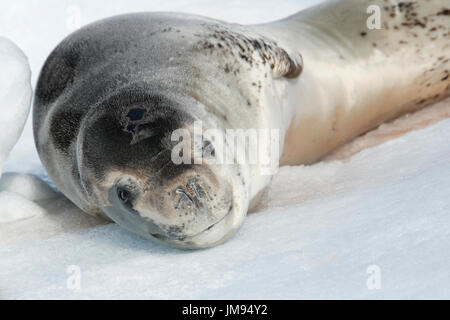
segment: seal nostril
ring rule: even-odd
[[[175,191],[175,193],[179,195],[180,198],[175,206],[175,209],[177,209],[181,208],[182,204],[185,203],[186,203],[188,208],[192,208],[191,207],[194,202],[191,196],[187,193],[185,189],[181,187],[178,187]]]

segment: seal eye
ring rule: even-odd
[[[129,202],[129,201],[131,197],[131,192],[126,189],[120,187],[120,188],[117,189],[117,193],[118,197],[121,201],[125,203]]]

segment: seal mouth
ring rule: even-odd
[[[228,217],[232,211],[233,207],[232,203],[229,208],[227,213],[220,219],[203,230],[193,235],[185,236],[167,236],[162,234],[156,233],[150,233],[151,236],[161,241],[183,241],[191,239],[201,235],[206,232],[210,230],[215,226],[220,223]]]

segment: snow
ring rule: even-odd
[[[114,224],[85,215],[65,198],[40,180],[48,181],[34,149],[29,123],[5,165],[5,171],[16,171],[20,173],[5,173],[0,181],[0,298],[17,299],[46,298],[103,298],[238,299],[335,298],[379,299],[394,298],[450,298],[450,201],[450,118],[450,99],[432,107],[382,126],[338,150],[319,163],[309,166],[283,167],[274,178],[259,207],[248,216],[244,225],[237,235],[223,245],[206,250],[180,251],[150,242],[126,231]],[[20,45],[29,56],[35,80],[43,60],[58,40],[68,33],[64,19],[67,7],[65,2],[47,0],[44,6],[41,1],[17,1],[0,11],[0,35],[8,36]],[[172,2],[118,1],[104,7],[97,2],[71,1],[71,5],[81,8],[83,23],[121,12],[152,10],[173,10],[197,13],[227,20],[248,23],[272,20],[291,13],[307,5],[306,1],[279,1],[275,15],[272,1],[233,3],[177,0]],[[36,32],[45,34],[46,38],[36,36]]]
[[[399,138],[361,152],[346,161],[335,161],[308,166],[282,168],[275,180],[269,198],[270,208],[249,215],[245,224],[235,237],[223,245],[211,249],[191,252],[179,251],[146,241],[112,224],[30,241],[21,241],[0,246],[0,293],[6,298],[219,298],[448,298],[450,254],[448,247],[450,236],[450,204],[447,200],[450,194],[450,145],[450,120],[445,120],[427,128],[409,133]],[[81,290],[69,290],[65,284],[68,278],[67,269],[71,265],[79,266],[81,275]],[[381,270],[381,289],[369,290],[366,284],[369,277],[366,270],[374,264]],[[280,207],[273,201],[278,201],[278,196],[294,197],[311,187],[312,193],[298,204]],[[303,188],[298,188],[299,183],[292,185],[293,180],[303,181]]]

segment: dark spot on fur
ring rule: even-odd
[[[398,8],[401,13],[406,7],[408,5],[403,2],[401,2],[399,3],[398,4]]]

